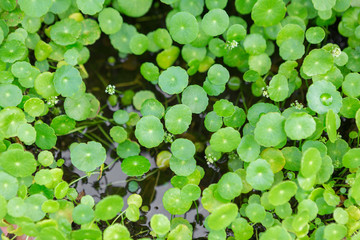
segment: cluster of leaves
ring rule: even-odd
[[[172,215],[183,215],[199,203],[209,212],[203,224],[209,232],[208,239],[249,239],[255,235],[261,239],[360,239],[360,155],[359,140],[360,118],[360,50],[359,3],[348,0],[197,0],[163,0],[155,3],[151,0],[1,0],[0,5],[0,187],[0,225],[13,234],[46,239],[133,239],[123,220],[139,221],[142,200],[139,194],[129,196],[125,209],[123,197],[116,195],[108,196],[95,204],[93,197],[86,195],[79,200],[74,184],[63,180],[63,160],[54,156],[58,137],[82,130],[92,124],[113,123],[107,137],[115,146],[123,173],[131,177],[142,177],[152,168],[149,160],[140,154],[141,149],[167,148],[156,156],[158,168],[170,168],[174,175],[171,180],[172,187],[162,197],[164,208]],[[149,52],[156,54],[155,62],[144,62],[139,69],[143,78],[156,86],[165,98],[177,97],[178,104],[162,103],[150,89],[123,92],[121,100],[122,109],[115,111],[111,120],[101,116],[100,103],[94,95],[86,92],[84,79],[88,77],[84,65],[91,56],[87,46],[96,43],[103,31],[122,59],[131,54],[140,55]],[[69,147],[71,164],[89,176],[106,170],[107,148],[101,138],[93,138],[86,142],[74,142]],[[150,222],[151,234],[158,239],[192,239],[193,226],[183,216],[170,219],[163,214],[154,214]],[[173,8],[166,14],[165,27],[141,34],[135,26],[124,22],[123,18],[139,18],[145,15],[153,5],[166,4]],[[204,188],[199,187],[206,165],[213,166],[219,161],[227,162],[228,170],[219,180]],[[197,114],[201,119],[209,137],[206,141],[189,140],[186,135]],[[347,39],[346,49],[341,49],[336,43],[326,43],[332,32],[328,30],[339,20],[338,32]],[[116,103],[118,96],[113,87],[108,87],[109,103]],[[245,89],[258,100],[247,107]],[[230,101],[227,89],[239,95],[235,102]],[[200,85],[193,81],[193,75],[204,76]],[[108,223],[104,231],[99,230],[102,222]],[[231,9],[236,9],[236,14],[229,16]],[[132,104],[134,108],[130,111],[125,107]]]

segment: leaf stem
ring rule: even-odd
[[[69,187],[70,186],[83,179],[91,176],[95,174],[100,174],[100,172],[91,172],[89,173],[88,173],[85,175],[76,179],[73,181],[69,183]]]
[[[156,180],[154,186],[154,188],[150,197],[149,203],[150,205],[154,197],[155,193],[155,189],[158,183],[160,175],[160,171],[156,171],[158,172],[157,175]]]
[[[113,143],[113,140],[111,138],[99,124],[99,129],[111,144]]]
[[[177,100],[180,105],[181,103],[181,102],[179,94],[176,94]]]
[[[126,211],[122,211],[113,221],[111,224],[112,226],[125,212]]]

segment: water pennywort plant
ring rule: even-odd
[[[124,239],[237,239],[283,240],[298,239],[333,240],[360,239],[360,51],[359,2],[354,0],[92,0],[0,0],[0,225],[3,239],[27,238],[43,240]],[[98,192],[82,191],[81,186],[91,183]]]

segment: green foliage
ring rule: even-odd
[[[2,231],[26,238],[47,239],[176,239],[194,239],[193,230],[205,227],[209,232],[197,237],[211,239],[358,239],[360,212],[360,154],[359,149],[360,109],[360,43],[359,4],[349,0],[169,0],[1,0],[0,5],[0,217]],[[89,183],[98,194],[87,189]]]

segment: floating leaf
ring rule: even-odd
[[[285,181],[276,185],[272,188],[270,189],[268,198],[270,203],[275,206],[278,206],[286,203],[290,201],[291,197],[295,195],[297,191],[297,185],[293,182],[289,181]]]
[[[240,143],[237,148],[237,152],[241,159],[246,162],[250,162],[256,160],[260,153],[260,146],[255,140],[254,136],[252,135],[246,135],[241,139]]]
[[[54,129],[51,128],[51,127],[44,123],[38,123],[40,124],[36,124],[34,127],[36,131],[36,142],[35,142],[37,146],[44,150],[50,149],[54,147],[57,141],[57,137],[56,137]]]
[[[246,180],[254,189],[261,190],[265,190],[270,188],[274,180],[274,173],[272,172],[270,164],[265,160],[261,159],[257,159],[256,161],[250,162],[250,163],[246,170],[247,175],[246,176]]]
[[[162,214],[154,214],[151,218],[150,225],[154,232],[159,235],[164,235],[170,231],[170,222],[166,216]]]
[[[221,177],[218,183],[218,186],[217,191],[223,199],[231,200],[239,196],[242,190],[243,186],[241,178],[236,173],[228,172]]]
[[[196,151],[195,146],[191,141],[187,139],[179,138],[180,139],[176,139],[171,145],[171,151],[173,155],[177,158],[184,160],[186,160],[191,158],[194,156],[195,152]]]
[[[171,37],[172,35],[173,40],[181,44],[185,44],[190,43],[194,40],[195,40],[198,34],[199,30],[198,22],[197,22],[195,17],[191,14],[187,12],[179,12],[172,16],[169,25],[169,30]]]
[[[22,11],[24,11],[26,15],[30,16],[31,17],[41,17],[46,14],[49,10],[53,3],[53,1],[51,0],[34,0],[30,1],[26,0],[19,0],[17,1]]]
[[[301,167],[300,171],[303,176],[306,177],[311,177],[315,175],[320,169],[322,160],[319,150],[318,150],[315,148],[311,147],[304,152],[301,161]]]
[[[345,78],[344,82],[342,84],[342,89],[345,94],[350,97],[356,98],[360,96],[360,83],[359,85],[360,79],[360,74],[356,73],[350,73],[346,75]]]
[[[0,95],[2,96],[0,99],[0,106],[4,108],[7,107],[13,106],[17,106],[21,101],[23,97],[22,92],[19,87],[13,84],[3,83],[5,84],[0,84]]]
[[[140,176],[149,171],[150,167],[150,163],[148,159],[142,156],[131,156],[124,159],[121,164],[122,171],[129,176]]]
[[[62,20],[57,22],[51,27],[50,34],[51,39],[57,44],[64,46],[74,44],[79,37],[80,36],[82,27],[81,23],[71,18],[66,18]]]
[[[316,127],[316,123],[314,119],[309,114],[301,112],[294,112],[286,119],[285,124],[285,131],[288,137],[292,140],[299,140],[307,138],[311,136],[315,131]]]
[[[104,235],[103,233],[104,240],[115,240],[130,239],[130,234],[127,228],[123,225],[119,223],[115,223],[115,224],[108,226],[104,231]]]
[[[279,0],[273,1],[275,0],[261,0],[256,2],[252,9],[251,14],[251,18],[254,20],[255,24],[261,26],[266,27],[275,25],[281,21],[284,18],[286,11],[285,5],[283,1]]]
[[[320,114],[324,114],[325,113],[330,109],[332,109],[334,113],[338,113],[340,111],[342,104],[342,98],[340,94],[332,83],[324,80],[320,81],[318,81],[313,83],[309,88],[306,97],[307,100],[310,108],[314,111]]]
[[[109,35],[118,32],[121,28],[123,20],[119,12],[116,10],[112,8],[104,8],[99,14],[98,19],[101,30],[105,33]]]
[[[126,15],[130,17],[140,17],[146,14],[150,8],[152,4],[152,0],[134,0],[130,2],[126,0],[119,0],[117,1],[119,9],[119,10]]]
[[[86,172],[90,172],[94,170],[98,167],[105,162],[106,156],[106,152],[105,150],[100,143],[92,141],[91,141],[87,143],[80,143],[71,149],[71,160],[72,164],[80,170]]]
[[[208,35],[211,36],[216,36],[221,34],[225,32],[229,24],[229,17],[225,11],[221,9],[214,9],[209,11],[209,12],[205,14],[202,20],[201,25],[202,30]]]
[[[226,203],[216,208],[208,217],[208,225],[211,230],[219,230],[224,229],[235,219],[238,214],[238,208],[236,204],[232,203]]]
[[[261,145],[265,147],[277,146],[278,145],[285,141],[286,141],[286,134],[284,128],[285,118],[280,115],[282,114],[271,112],[265,114],[261,116],[260,120],[257,123],[254,132],[255,140]]]
[[[80,224],[84,224],[88,223],[92,221],[94,217],[94,212],[90,206],[83,204],[78,204],[74,209],[72,213],[72,216],[75,223]]]
[[[7,172],[12,175],[16,177],[25,177],[30,175],[35,172],[36,168],[36,162],[33,155],[30,152],[18,149],[10,149],[12,150],[8,150],[0,155],[0,166]]]
[[[180,134],[186,131],[188,128],[191,122],[192,118],[192,113],[190,109],[187,105],[182,104],[178,104],[173,106],[166,112],[165,117],[165,124],[166,128],[170,133],[175,134]]]
[[[3,171],[0,171],[0,192],[1,190],[0,200],[1,198],[3,203],[3,197],[6,201],[7,200],[11,199],[16,196],[19,186],[18,181],[15,177]],[[0,166],[2,163],[2,155],[0,155]]]
[[[163,126],[159,119],[157,117],[153,116],[149,115],[151,116],[146,116],[142,118],[137,122],[135,131],[135,135],[137,139],[138,139],[140,144],[148,148],[156,147],[157,146],[163,141],[164,137],[164,133]]]
[[[100,219],[104,221],[109,220],[115,217],[122,209],[124,204],[123,201],[122,197],[118,195],[112,195],[104,198],[99,202],[96,204],[95,211],[95,217]]]
[[[222,152],[230,152],[236,149],[238,146],[240,142],[241,136],[240,138],[240,133],[231,127],[227,127],[220,129],[214,133],[211,137],[210,142],[210,144],[215,151]]]
[[[305,74],[309,76],[315,76],[313,75],[323,74],[329,71],[333,65],[334,60],[332,55],[328,52],[322,49],[314,49],[306,56],[303,63],[302,68]]]
[[[188,84],[188,75],[185,70],[180,67],[176,67],[174,66],[170,67],[161,73],[159,77],[159,85],[162,91],[163,91],[169,94],[177,94],[182,92]]]
[[[188,159],[182,160],[184,159],[179,159],[174,156],[171,156],[169,163],[170,168],[176,175],[181,176],[188,176],[194,172],[196,168],[196,160],[192,157]]]
[[[170,213],[174,215],[179,215],[183,214],[189,210],[191,206],[192,202],[183,196],[181,194],[181,190],[177,188],[169,188],[164,194],[162,200],[165,209]]]
[[[182,94],[182,98],[181,102],[189,107],[193,113],[199,114],[206,110],[206,109],[208,105],[208,98],[206,93],[203,88],[197,85],[191,85],[187,87],[186,87]]]

